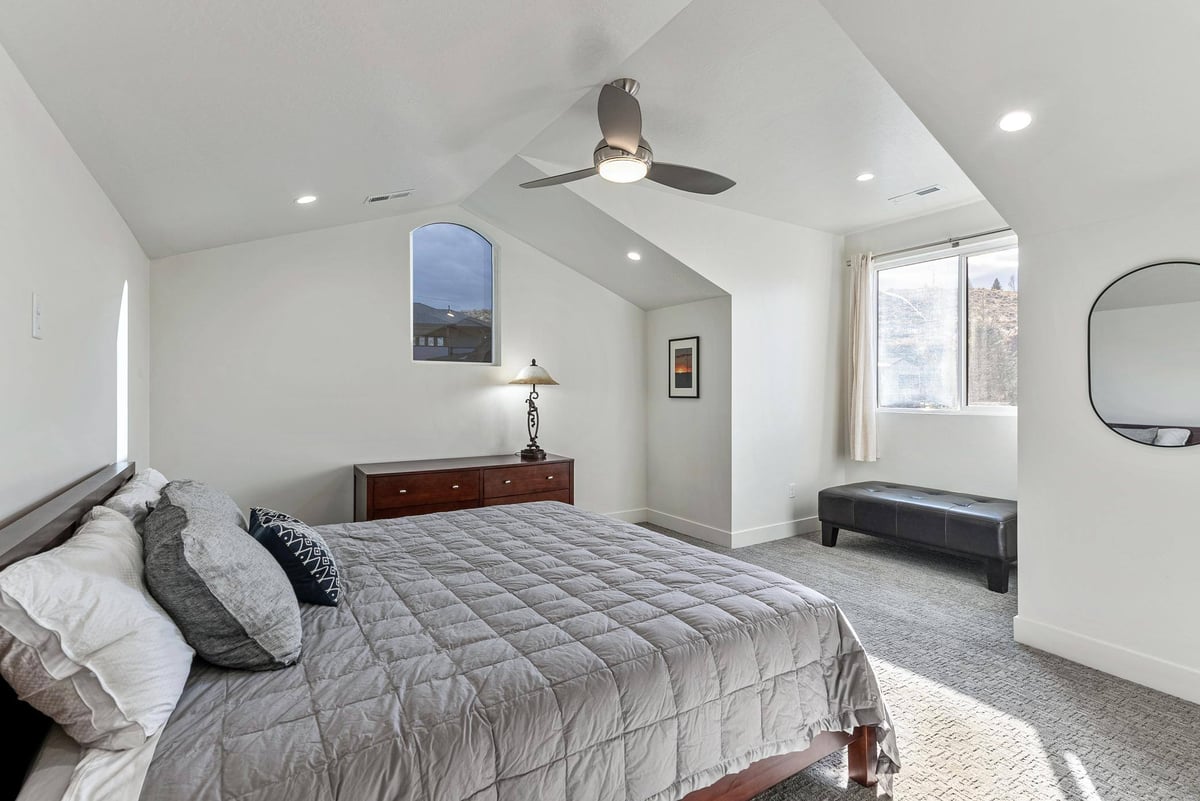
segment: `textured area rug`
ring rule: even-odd
[[[1115,801],[1200,800],[1200,707],[1013,642],[1012,620],[1016,613],[1016,577],[1007,596],[987,591],[982,565],[844,531],[836,548],[822,548],[816,534],[731,551],[683,537],[687,541],[769,568],[828,595],[842,607],[871,656],[897,729],[903,767],[896,781],[896,801]],[[847,783],[844,751],[758,797],[756,801],[862,801],[875,798],[875,791]],[[1195,636],[1194,626],[1181,627],[1181,636]]]

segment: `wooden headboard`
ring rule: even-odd
[[[120,462],[103,468],[59,493],[0,530],[0,569],[27,557],[47,550],[68,539],[74,532],[84,514],[94,506],[100,504],[133,475],[136,466],[131,462]],[[15,799],[50,724],[49,719],[18,699],[6,682],[0,680],[0,719],[16,747],[6,752],[0,768],[0,799]]]

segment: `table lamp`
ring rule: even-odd
[[[539,424],[538,409],[535,402],[538,398],[537,385],[559,385],[543,367],[539,366],[534,358],[529,365],[524,367],[509,384],[532,385],[530,393],[526,401],[527,405],[527,426],[530,439],[529,444],[519,453],[523,461],[537,461],[546,459],[546,452],[538,446],[537,439]]]

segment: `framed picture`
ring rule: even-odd
[[[669,340],[669,389],[668,394],[670,398],[699,398],[699,336]]]

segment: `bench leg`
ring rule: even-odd
[[[1009,589],[1009,581],[1010,565],[1007,561],[998,559],[990,559],[987,564],[987,581],[989,590],[1000,593],[1007,593]]]
[[[828,547],[835,547],[837,542],[839,528],[828,522],[822,521],[822,545]]]

